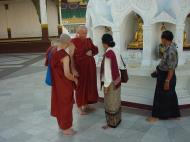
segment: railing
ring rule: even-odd
[[[64,26],[68,31],[70,34],[75,34],[77,32],[77,28],[81,25],[86,25],[83,23],[67,23],[69,24],[64,24]]]

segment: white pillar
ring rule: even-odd
[[[175,40],[176,38],[176,43],[178,47],[179,62],[179,65],[181,65],[185,64],[185,57],[183,55],[183,38],[184,32],[185,24],[179,24],[181,25],[176,25],[176,35]]]
[[[95,60],[98,67],[99,66],[101,65],[101,62],[103,58],[104,51],[102,45],[101,36],[102,38],[103,33],[101,33],[101,29],[95,29],[91,27],[90,26],[88,30],[92,32],[89,33],[91,34],[90,37],[92,38],[94,45],[96,45],[97,46],[99,51],[98,55],[95,56]]]
[[[47,13],[46,0],[39,0],[40,2],[40,12],[41,20],[41,24],[47,24],[48,23],[47,20]]]
[[[63,32],[63,27],[62,14],[61,4],[61,0],[59,0],[58,7],[57,6],[58,10],[58,35],[60,36]]]
[[[46,0],[39,0],[40,4],[40,11],[41,21],[42,35],[42,39],[44,40],[48,40],[49,35],[48,34],[48,26],[47,17],[47,13]]]
[[[63,25],[62,16],[62,11],[61,4],[61,0],[59,0],[59,18],[58,16],[59,20],[59,24],[62,26]]]
[[[153,41],[152,36],[152,26],[150,25],[143,25],[143,52],[142,59],[143,57],[142,62],[142,66],[150,66],[152,62],[152,52],[154,47],[152,47],[152,39]]]

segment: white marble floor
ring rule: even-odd
[[[73,111],[74,119],[74,127],[78,132],[78,134],[72,137],[67,137],[62,135],[57,126],[56,120],[50,116],[49,110],[50,108],[50,88],[44,84],[45,69],[43,66],[43,55],[39,54],[18,54],[12,55],[0,55],[0,132],[0,142],[189,142],[190,136],[190,114],[188,110],[182,111],[183,116],[180,120],[160,121],[154,124],[150,124],[145,121],[146,117],[151,113],[147,111],[128,109],[130,108],[123,107],[122,124],[116,129],[102,130],[101,127],[105,122],[103,104],[100,103],[96,105],[97,111],[87,116],[79,116],[75,106]],[[8,61],[8,64],[4,63]]]

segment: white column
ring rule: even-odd
[[[44,40],[48,40],[49,35],[48,32],[48,26],[47,17],[47,13],[46,0],[39,0],[40,4],[40,10],[41,22],[42,36],[43,41]]]
[[[179,65],[181,65],[185,64],[185,57],[183,55],[183,38],[184,32],[185,24],[179,24],[181,25],[176,25],[176,35],[175,40],[176,38],[176,43],[178,47],[179,62]]]
[[[95,60],[98,67],[99,65],[100,67],[101,63],[103,57],[104,51],[102,45],[101,36],[102,38],[103,33],[101,33],[101,29],[95,29],[91,27],[88,28],[91,28],[87,30],[91,31],[90,36],[92,38],[94,45],[96,45],[97,46],[99,51],[98,55],[95,56]]]
[[[58,35],[60,36],[63,32],[63,27],[62,14],[61,4],[61,0],[59,0],[57,7],[58,9]]]
[[[121,52],[121,33],[119,28],[112,28],[113,36],[113,38],[116,44],[115,48],[117,48],[119,53]]]
[[[150,25],[143,25],[143,52],[142,59],[143,57],[142,62],[142,66],[150,66],[152,62],[152,49],[153,51],[152,43],[152,39],[153,41],[152,36],[152,26]]]
[[[40,4],[40,12],[41,20],[41,24],[47,24],[48,23],[47,20],[47,11],[46,4],[46,0],[39,0]]]
[[[59,17],[59,22],[60,26],[63,26],[62,15],[61,2],[61,0],[59,0],[59,15],[58,19]]]

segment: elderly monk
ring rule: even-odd
[[[95,110],[94,109],[89,107],[89,104],[92,104],[97,103],[98,99],[97,83],[97,79],[96,66],[94,56],[99,53],[98,52],[98,48],[95,46],[90,38],[87,38],[87,29],[85,26],[81,26],[78,28],[77,37],[73,39],[72,38],[72,42],[75,46],[74,50],[70,53],[73,58],[72,59],[73,73],[77,76],[79,80],[78,85],[76,92],[76,102],[79,109],[79,113],[82,115],[86,115],[89,111]]]

